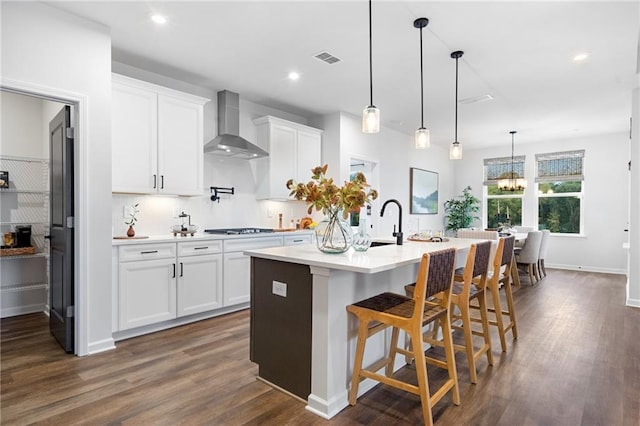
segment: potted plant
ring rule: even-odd
[[[461,228],[469,228],[474,219],[480,219],[473,214],[479,212],[479,200],[471,194],[471,187],[467,186],[463,191],[462,195],[453,198],[444,202],[444,207],[447,221],[446,226],[446,230],[455,232]]]
[[[134,237],[135,235],[135,231],[133,227],[137,221],[137,214],[138,214],[140,210],[138,208],[139,203],[136,203],[130,207],[128,215],[129,217],[123,222],[127,225],[129,225],[129,227],[127,231],[127,236],[130,237]]]

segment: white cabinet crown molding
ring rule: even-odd
[[[253,119],[254,125],[261,125],[266,123],[273,124],[277,124],[289,127],[297,130],[301,130],[309,132],[318,134],[322,135],[323,130],[287,120],[272,116],[264,116]]]
[[[157,93],[182,99],[198,104],[203,105],[212,100],[201,96],[200,96],[176,90],[141,80],[119,74],[112,73],[112,82],[117,83],[135,88],[143,88]]]

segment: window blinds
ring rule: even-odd
[[[541,154],[536,154],[536,169],[537,167],[535,182],[542,182],[579,181],[584,180],[583,167],[584,150],[569,151]]]
[[[501,176],[512,173],[512,157],[501,157],[499,158],[494,158],[484,159],[485,178],[483,184],[486,185],[496,185]],[[513,172],[520,177],[524,177],[524,165],[526,156],[513,156]]]

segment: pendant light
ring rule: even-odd
[[[517,131],[510,131],[512,142],[511,165],[511,171],[503,174],[498,182],[498,186],[501,191],[511,191],[509,192],[520,191],[526,189],[527,183],[526,179],[523,178],[516,174],[514,170],[514,136]]]
[[[455,126],[454,141],[450,147],[450,151],[449,155],[451,160],[455,160],[462,159],[462,148],[458,140],[457,134],[458,116],[458,62],[459,58],[463,56],[464,52],[462,51],[453,51],[450,56],[456,60],[456,66],[455,89]]]
[[[420,30],[420,79],[421,101],[421,126],[415,131],[415,149],[426,149],[430,147],[430,132],[424,125],[424,100],[423,77],[423,56],[422,29],[428,26],[429,20],[425,17],[416,19],[412,25]]]
[[[372,66],[372,0],[369,0],[369,66],[370,88],[370,104],[363,110],[362,127],[362,131],[365,133],[378,133],[380,126],[380,111],[373,103],[373,89]]]

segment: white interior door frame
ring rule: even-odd
[[[362,163],[365,170],[365,176],[366,174],[368,184],[374,189],[379,190],[380,186],[379,181],[379,160],[356,154],[348,154],[350,169],[352,164],[357,163]],[[379,200],[372,201],[372,207],[371,216],[366,217],[370,229],[369,231],[371,236],[378,236],[379,208]]]
[[[85,95],[22,81],[0,77],[0,90],[72,105],[72,124],[74,128],[74,168],[75,190],[74,196],[75,212],[74,264],[75,276],[74,282],[75,292],[74,308],[75,312],[74,322],[75,334],[75,354],[80,356],[88,355],[88,318],[87,311],[88,303],[87,274],[88,270],[87,241],[87,195],[88,191],[86,183],[88,179],[87,166],[87,108],[88,100]]]

